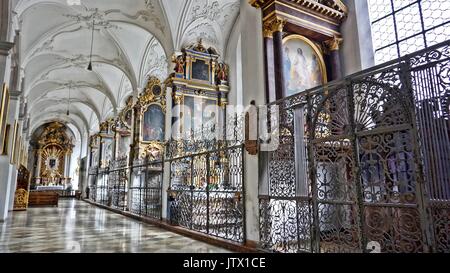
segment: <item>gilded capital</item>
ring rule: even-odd
[[[175,105],[181,105],[182,103],[182,101],[183,97],[178,95],[175,95],[173,99]]]
[[[263,29],[263,37],[266,38],[273,38],[273,32],[271,26],[268,24],[264,24]]]
[[[270,21],[269,26],[272,32],[283,32],[284,27],[286,23],[286,20],[278,17],[277,17]]]
[[[225,109],[228,104],[228,102],[226,101],[222,101],[224,100],[220,101],[219,106],[221,109]]]
[[[329,51],[336,51],[340,49],[340,45],[342,44],[343,40],[344,39],[334,36],[333,38],[324,42],[325,45]]]
[[[254,7],[256,8],[260,8],[261,7],[259,1],[257,0],[249,0],[249,4]]]

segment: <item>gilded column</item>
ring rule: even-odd
[[[173,106],[175,110],[174,115],[172,118],[172,134],[171,138],[173,137],[182,139],[181,138],[183,133],[183,116],[182,109],[183,103],[183,99],[182,95],[176,94],[176,89],[173,87],[172,93],[173,91],[172,101],[173,99]]]
[[[342,78],[343,74],[342,75],[342,70],[340,56],[339,50],[341,45],[343,41],[343,39],[335,36],[334,38],[329,40],[325,42],[325,46],[327,49],[329,53],[329,59],[331,67],[331,79],[329,80],[338,80]]]
[[[42,149],[38,148],[40,149],[37,149],[36,153],[37,157],[37,163],[35,175],[36,177],[41,178],[41,172],[42,156]]]
[[[273,35],[272,30],[269,24],[264,24],[263,30],[264,46],[264,55],[265,77],[265,87],[266,101],[267,103],[271,102],[275,100],[274,79],[274,68],[273,51],[274,53],[273,44]]]
[[[275,18],[270,22],[270,26],[273,34],[273,48],[274,68],[275,90],[275,99],[278,100],[284,97],[285,91],[285,82],[283,70],[283,30],[286,23],[284,19],[279,18]]]

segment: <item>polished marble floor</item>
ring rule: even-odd
[[[142,253],[224,253],[226,250],[173,233],[93,206],[82,201],[70,200],[60,200],[59,206],[55,208],[30,208],[24,212],[13,212],[5,223],[0,222],[0,253],[11,252],[23,252],[28,253],[32,252],[57,253],[75,253],[79,252],[86,253]]]

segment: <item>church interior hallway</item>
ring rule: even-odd
[[[228,250],[219,248],[143,223],[134,220],[93,206],[82,201],[72,200],[60,200],[59,207],[31,208],[23,212],[13,212],[7,221],[0,223],[0,253],[11,252],[33,253],[37,252],[52,253],[126,253],[130,252],[137,253],[224,253]]]

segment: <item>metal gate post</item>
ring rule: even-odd
[[[246,190],[245,181],[245,145],[241,145],[240,149],[241,153],[242,166],[241,169],[241,185],[243,208],[243,225],[242,229],[243,233],[242,232],[243,238],[243,244],[246,244],[247,238],[247,231],[246,229],[247,225],[246,221],[247,221],[246,217],[247,213],[246,208],[246,193],[245,188]],[[259,219],[260,215],[258,215]]]
[[[147,155],[144,162],[145,162],[146,167],[145,165],[145,173],[144,190],[144,196],[143,201],[145,208],[145,215],[147,218],[148,214],[148,189],[148,175],[149,159]]]
[[[190,174],[191,175],[190,186],[191,197],[190,202],[190,214],[189,225],[190,229],[193,229],[194,212],[193,208],[194,198],[194,187],[195,189],[194,182],[194,156],[192,156],[190,157],[191,161]]]
[[[204,156],[206,156],[206,197],[206,233],[209,234],[210,214],[210,206],[209,208],[210,202],[209,197],[210,179],[211,175],[210,164],[210,154],[208,153]]]
[[[416,185],[416,197],[420,218],[422,233],[424,240],[424,252],[436,252],[436,243],[432,229],[433,227],[433,221],[430,220],[431,216],[431,212],[428,205],[428,196],[426,191],[422,158],[422,155],[420,149],[420,135],[418,127],[418,123],[415,105],[415,97],[412,79],[412,71],[409,59],[404,60],[406,61],[400,63],[400,78],[404,89],[405,99],[408,104],[407,107],[410,111],[409,113],[411,125],[412,141],[414,156]]]
[[[307,94],[307,105],[308,103],[307,111],[307,115],[306,119],[309,130],[308,138],[309,140],[308,151],[309,173],[310,178],[311,182],[311,192],[312,196],[311,200],[313,225],[311,229],[311,252],[320,252],[320,230],[319,219],[318,202],[317,200],[318,196],[317,181],[315,165],[315,161],[313,147],[312,143],[315,135],[314,128],[312,120],[312,113],[313,109],[311,99],[311,94]]]
[[[365,232],[365,213],[364,202],[363,198],[364,196],[362,187],[360,161],[359,154],[359,149],[357,133],[356,120],[355,122],[356,107],[354,99],[353,87],[353,83],[351,80],[345,83],[347,94],[347,99],[349,107],[349,119],[351,130],[351,141],[353,150],[354,168],[353,172],[355,188],[358,216],[357,218],[359,223],[359,237],[360,248],[362,252],[366,252],[367,240]]]
[[[165,163],[165,157],[164,152],[161,158],[161,171],[159,183],[159,193],[160,197],[159,206],[159,220],[162,220],[163,218],[162,214],[163,202],[163,183],[164,179]],[[168,197],[165,198],[168,199]],[[167,201],[166,202],[167,204]]]

